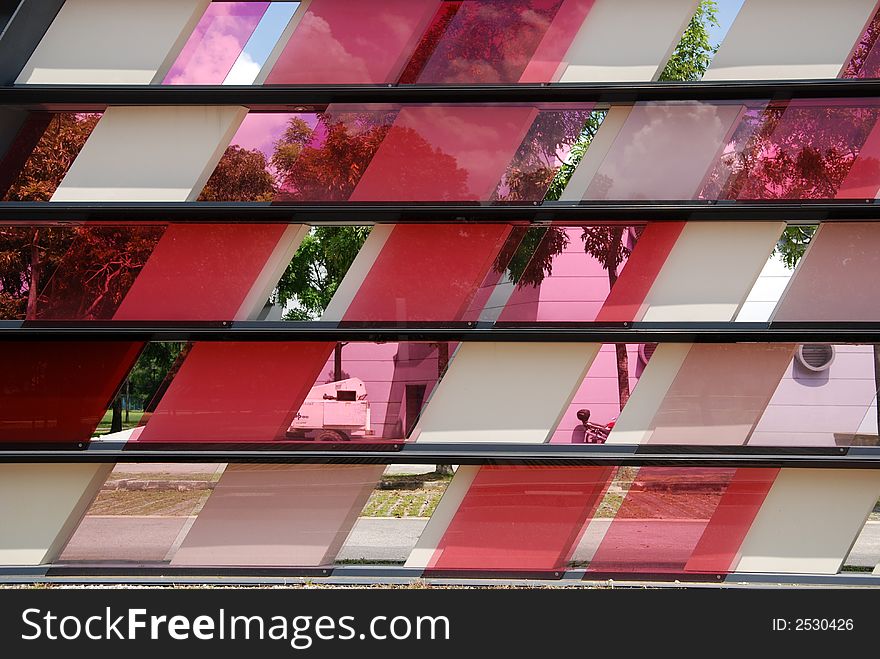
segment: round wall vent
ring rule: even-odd
[[[647,364],[654,352],[657,346],[657,343],[645,343],[639,345],[638,352],[639,358],[643,365]]]
[[[803,367],[813,372],[820,372],[828,369],[834,360],[835,353],[833,345],[827,344],[803,344],[798,346],[797,351],[797,359]]]

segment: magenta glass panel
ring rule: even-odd
[[[745,200],[756,199],[834,199],[849,175],[880,116],[880,107],[875,100],[851,100],[821,101],[799,100],[769,106],[761,112],[752,111],[744,120],[730,142],[735,148],[726,148],[717,165],[719,172],[713,172],[700,198]]]
[[[49,201],[70,168],[100,118],[101,113],[60,112],[37,116],[24,124],[12,146],[13,151],[6,155],[0,165],[0,192],[2,201]]]
[[[556,26],[552,33],[553,44],[542,42],[558,12],[563,4],[563,0],[464,0],[445,28],[429,55],[417,50],[412,59],[426,59],[416,80],[419,83],[460,83],[464,84],[491,83],[518,83],[531,59],[541,47],[541,61],[561,56],[562,47],[567,47],[580,25],[575,18],[584,15],[584,9],[566,12],[568,27]],[[434,45],[429,40],[423,40],[420,46],[427,49]],[[539,73],[536,69],[529,73],[533,77]]]
[[[695,571],[728,572],[734,557],[763,501],[763,495],[772,483],[776,470],[739,470],[731,468],[675,467],[641,467],[629,482],[614,481],[609,489],[609,495],[625,488],[624,499],[615,513],[595,517],[588,527],[581,545],[596,547],[589,561],[588,573],[654,573]]]
[[[221,85],[269,6],[271,2],[211,2],[177,59],[165,77],[162,84],[173,85],[201,84],[206,85]]]
[[[880,35],[880,11],[878,11],[867,24],[854,50],[839,77],[844,78],[875,78],[880,77],[880,49],[877,42]]]
[[[441,4],[438,0],[384,0],[380,2],[352,2],[348,0],[312,0],[266,80],[266,84],[371,84],[396,82],[399,74],[414,50],[420,36]]]
[[[351,196],[351,201],[380,201],[390,199],[402,201],[482,201],[490,198],[537,114],[535,109],[527,107],[473,107],[428,106],[424,107],[405,107],[401,110]]]
[[[594,4],[595,0],[564,0],[519,79],[520,83],[556,82],[560,80],[568,63],[565,57],[580,28],[586,19],[589,12]]]

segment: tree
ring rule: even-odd
[[[275,178],[268,170],[265,154],[258,150],[246,150],[237,145],[230,145],[225,151],[199,197],[199,201],[272,201],[275,194]]]
[[[558,227],[529,229],[513,254],[503,253],[496,261],[496,270],[507,269],[511,280],[517,282],[517,286],[539,286],[545,277],[551,275],[553,259],[567,247],[570,242],[564,228]],[[713,0],[703,0],[688,25],[661,76],[661,80],[700,80],[718,47],[711,45],[708,31],[709,25],[717,25],[717,3]],[[607,113],[603,111],[593,111],[582,117],[578,133],[570,144],[566,159],[551,168],[552,174],[544,197],[544,201],[555,201],[559,199],[598,131]],[[581,235],[585,253],[598,260],[608,274],[609,285],[613,287],[617,280],[620,266],[630,254],[624,240],[625,227],[583,226]],[[619,404],[622,410],[630,395],[626,344],[616,344]],[[530,188],[514,180],[515,184],[508,185],[512,191],[527,190],[533,193],[537,182],[529,180]],[[544,180],[550,175],[536,167],[532,176]]]

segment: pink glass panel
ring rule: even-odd
[[[553,227],[548,230],[526,266],[522,276],[498,318],[499,322],[520,322],[591,321],[595,320],[611,290],[616,286],[635,244],[634,234],[625,226],[595,226],[573,228]]]
[[[875,78],[880,77],[880,49],[877,42],[880,35],[880,12],[877,12],[867,24],[854,50],[839,77],[844,78]]]
[[[574,9],[565,16],[571,22],[564,27],[558,24],[552,35],[562,43],[546,44],[542,42],[562,4],[563,0],[465,0],[446,27],[435,48],[428,58],[417,79],[418,83],[515,83],[519,81],[530,61],[540,48],[540,58],[558,57],[563,45],[567,47],[580,25],[576,20],[583,12]],[[421,57],[417,51],[415,58]]]
[[[608,467],[551,467],[483,466],[480,470],[446,530],[428,566],[428,574],[432,570],[473,570],[486,569],[536,571],[563,569],[571,557],[585,523],[595,512],[608,486],[614,468]]]
[[[651,424],[653,431],[648,442],[654,444],[733,445],[744,444],[766,408],[792,357],[795,346],[787,344],[744,344],[693,344]]]
[[[211,2],[174,64],[164,79],[162,84],[177,85],[196,84],[221,85],[270,4],[269,2]]]
[[[744,110],[744,106],[738,103],[651,102],[639,103],[634,106],[582,198],[589,200],[688,200],[696,197],[707,174]]]
[[[797,356],[789,363],[764,412],[749,439],[749,445],[766,446],[826,446],[878,445],[877,420],[877,384],[875,372],[875,345],[840,345],[808,344],[804,349],[822,349],[823,361],[829,356],[831,360],[826,369],[817,371],[806,367]],[[829,355],[825,351],[834,351]]]
[[[287,228],[282,225],[238,224],[220,225],[195,225],[175,224],[167,229],[137,280],[115,314],[114,320],[232,320]]]
[[[87,441],[108,408],[121,382],[135,362],[144,344],[122,341],[96,342],[26,342],[0,341],[0,390],[2,397],[0,408],[0,442],[70,442]]]
[[[876,292],[871,284],[880,273],[880,225],[873,223],[827,223],[820,226],[774,313],[773,319],[779,321],[880,321],[880,310],[876,303]]]
[[[306,11],[268,77],[265,84],[371,84],[395,82],[423,31],[441,3],[437,0],[384,0],[380,2],[352,2],[348,0],[313,0]]]
[[[404,107],[400,112],[351,196],[351,201],[484,201],[490,198],[537,114],[537,110],[526,107],[465,107],[429,106],[425,107]]]
[[[715,529],[710,530],[711,521],[720,508],[723,496],[736,474],[737,469],[690,467],[642,467],[638,471],[618,511],[610,523],[595,518],[592,523],[604,522],[608,527],[588,567],[588,572],[683,572],[707,533],[715,534]],[[733,521],[736,530],[723,541],[716,537],[699,548],[702,556],[708,550],[726,554],[737,551],[742,538],[759,506],[752,506],[737,515]],[[725,504],[724,513],[730,512]]]
[[[230,342],[195,344],[139,437],[139,441],[270,441],[284,438],[296,412],[299,408],[333,348],[333,343],[263,343]]]
[[[314,566],[332,563],[384,469],[381,465],[229,465],[172,560],[172,565],[283,565]]]

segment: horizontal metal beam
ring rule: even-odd
[[[494,203],[490,205],[459,203],[391,203],[332,202],[324,203],[195,202],[179,203],[70,202],[0,202],[0,223],[42,224],[69,223],[138,223],[161,224],[172,222],[203,223],[237,223],[244,222],[367,225],[373,224],[440,223],[491,223],[592,225],[615,224],[630,225],[656,221],[761,221],[778,220],[794,224],[813,224],[829,221],[880,221],[880,201],[871,198],[862,200],[792,201],[672,201]]]
[[[0,104],[24,105],[46,109],[95,110],[111,105],[243,105],[252,109],[312,111],[337,103],[425,103],[462,104],[515,103],[630,103],[640,101],[671,101],[780,100],[814,98],[870,98],[878,95],[880,80],[864,79],[802,79],[779,81],[741,81],[558,83],[479,85],[331,85],[234,85],[212,86],[146,85],[27,85],[0,87]]]
[[[139,322],[135,321],[8,321],[0,321],[0,341],[64,340],[69,341],[342,341],[378,342],[396,341],[547,342],[651,343],[765,343],[769,342],[822,343],[880,343],[880,322],[735,322],[713,323],[624,322],[620,323],[558,322],[533,323],[471,322],[434,323],[376,323],[296,321]]]
[[[235,443],[164,443],[98,441],[62,444],[0,444],[0,463],[152,463],[161,462],[194,463],[327,464],[455,464],[480,465],[654,466],[840,468],[880,469],[880,447],[827,447],[793,448],[784,447],[612,445],[584,444],[580,445],[475,443],[461,444],[422,444],[399,441],[321,445],[316,451],[312,442]]]

